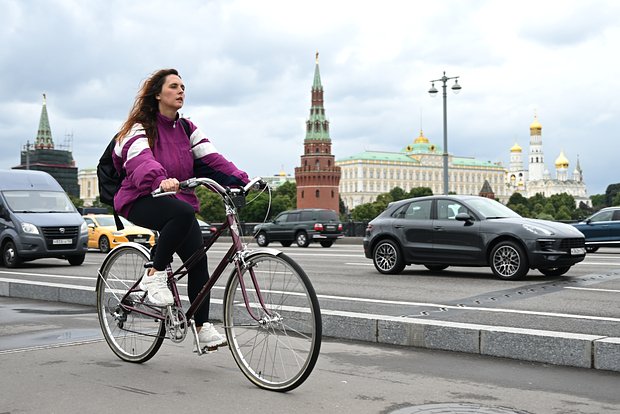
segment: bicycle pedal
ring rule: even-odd
[[[199,356],[216,352],[218,349],[218,347],[208,347],[206,346],[202,348],[202,352]],[[198,353],[195,347],[193,351],[194,353]]]

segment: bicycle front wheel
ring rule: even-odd
[[[294,389],[305,381],[313,369],[319,355],[322,331],[321,315],[318,300],[307,275],[292,259],[281,253],[276,256],[266,253],[258,253],[245,259],[246,265],[238,275],[236,268],[232,273],[226,287],[224,310],[224,322],[228,341],[234,359],[246,377],[257,386],[265,389],[284,392]],[[240,284],[241,278],[246,288],[247,298],[247,307]],[[257,280],[256,288],[252,281],[252,275]]]
[[[109,253],[102,265],[97,280],[97,311],[100,324],[105,340],[116,355],[123,360],[136,363],[142,363],[152,358],[159,349],[165,336],[165,325],[163,320],[140,313],[140,309],[153,313],[153,309],[144,303],[144,293],[138,292],[131,294],[123,300],[129,290],[145,272],[145,263],[149,261],[149,254],[142,246],[122,245]]]

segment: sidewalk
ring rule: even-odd
[[[322,313],[324,336],[375,343],[416,347],[437,350],[444,350],[568,366],[616,371],[620,372],[620,338],[597,335],[579,334],[547,330],[492,326],[470,323],[464,323],[391,316],[376,314],[331,310],[324,307]],[[91,306],[96,306],[96,295],[92,287],[79,286],[57,283],[27,281],[3,278],[0,282],[0,296],[51,301]],[[211,314],[214,319],[221,321],[223,311],[222,300],[211,299]]]

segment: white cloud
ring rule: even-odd
[[[340,159],[366,149],[397,151],[417,137],[420,127],[431,141],[442,144],[442,99],[428,97],[429,81],[443,75],[458,76],[463,92],[448,97],[449,151],[455,154],[508,163],[509,149],[515,141],[527,149],[530,124],[536,111],[543,126],[544,151],[549,167],[562,149],[574,166],[578,154],[590,194],[603,192],[608,184],[620,182],[620,176],[607,166],[615,163],[615,135],[620,127],[616,47],[620,40],[619,3],[611,0],[576,1],[528,0],[513,3],[486,1],[337,1],[316,0],[310,3],[268,0],[210,1],[68,1],[29,2],[5,0],[0,18],[0,69],[0,169],[18,165],[20,146],[35,139],[43,93],[47,93],[50,122],[56,144],[62,144],[66,134],[73,134],[73,155],[80,169],[94,166],[102,149],[126,116],[141,81],[159,67],[177,67],[188,87],[185,113],[212,137],[223,154],[254,175],[272,175],[284,168],[291,175],[302,151],[305,122],[309,113],[315,50],[319,50],[327,116],[330,120],[334,154]]]

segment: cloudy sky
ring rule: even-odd
[[[78,168],[91,168],[127,114],[142,80],[158,68],[177,67],[188,87],[184,113],[208,133],[220,151],[251,175],[275,175],[282,169],[291,175],[300,161],[317,49],[334,154],[337,160],[365,150],[398,151],[417,137],[421,127],[430,141],[442,145],[442,99],[429,97],[430,80],[443,76],[460,76],[461,94],[448,93],[448,152],[508,164],[510,147],[516,142],[528,153],[529,127],[536,113],[542,126],[544,153],[548,170],[554,172],[554,161],[562,149],[570,161],[571,172],[579,156],[589,194],[603,194],[608,184],[620,182],[618,132],[620,128],[619,1],[521,0],[516,2],[473,0],[389,1],[310,1],[113,0],[0,0],[0,169],[19,165],[19,148],[36,137],[43,92],[47,94],[48,113],[56,147],[71,144]]]

